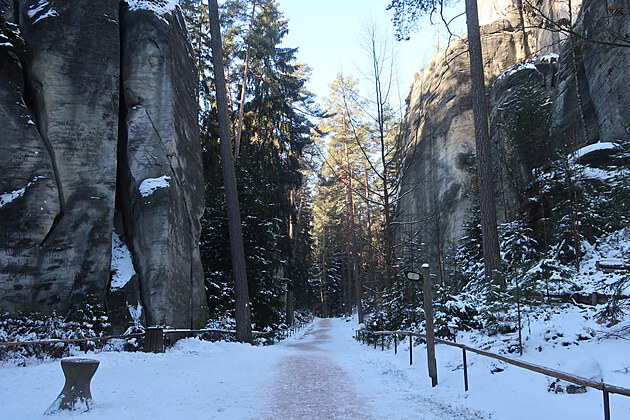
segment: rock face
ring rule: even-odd
[[[550,122],[547,116],[551,111],[551,98],[555,92],[554,86],[558,65],[556,55],[535,57],[508,68],[498,77],[489,90],[489,101],[490,133],[492,140],[492,152],[497,193],[495,201],[501,221],[512,220],[527,207],[521,200],[520,194],[532,180],[532,170],[542,165],[549,152],[549,128]],[[533,120],[529,122],[522,121],[523,138],[517,140],[511,139],[505,128],[509,125],[515,109],[523,109],[529,108],[527,118]]]
[[[0,311],[70,313],[87,303],[99,306],[116,315],[112,321],[118,331],[144,318],[149,325],[160,324],[181,327],[199,326],[205,321],[206,313],[202,271],[198,250],[199,221],[203,208],[203,188],[195,97],[195,70],[181,13],[177,10],[164,10],[159,1],[133,1],[132,10],[117,0],[82,3],[68,1],[20,0],[16,2],[0,0],[3,34],[12,30],[20,36],[2,46],[0,117],[6,130],[0,158],[9,175],[0,180],[0,220],[2,235],[0,258]],[[112,244],[115,218],[120,235],[129,247],[137,275],[110,292]],[[163,179],[165,186],[158,188],[152,179]]]
[[[29,109],[6,115],[2,124],[13,124],[16,117],[28,116],[36,125],[27,124],[24,130],[33,143],[40,143],[31,151],[22,149],[13,163],[37,153],[37,158],[48,160],[46,175],[25,172],[25,166],[18,166],[13,173],[37,183],[36,178],[52,186],[42,198],[37,189],[26,187],[25,201],[40,201],[29,205],[18,199],[2,207],[4,213],[30,218],[28,224],[10,223],[3,217],[3,231],[13,235],[19,232],[13,226],[27,230],[29,245],[3,241],[3,248],[25,254],[16,260],[2,263],[16,268],[17,274],[3,270],[1,284],[18,292],[24,304],[7,305],[6,310],[36,310],[40,307],[53,307],[65,312],[73,304],[84,301],[89,296],[96,301],[104,301],[110,270],[109,261],[111,236],[114,208],[116,163],[115,159],[118,133],[119,43],[117,39],[118,2],[114,0],[93,3],[85,7],[76,7],[70,2],[60,2],[56,6],[23,0],[16,11],[27,52],[21,64],[23,71],[13,72],[13,78],[22,79],[25,86],[23,98],[16,98],[16,102],[25,102]],[[5,138],[4,147],[21,143],[22,133],[17,129],[12,138]],[[84,36],[93,30],[98,36]],[[11,191],[11,187],[1,190]]]
[[[403,166],[405,170],[400,191],[404,195],[398,207],[399,220],[407,222],[397,230],[397,237],[415,253],[419,247],[427,261],[440,261],[440,267],[444,266],[450,249],[456,246],[463,233],[463,223],[470,207],[470,198],[475,149],[467,42],[465,38],[452,42],[450,47],[432,60],[416,79],[408,99],[409,103],[406,119],[406,141],[408,150]],[[522,44],[523,34],[510,20],[500,20],[482,27],[482,45],[486,80],[492,82],[505,68],[515,64],[526,55]],[[407,238],[415,238],[410,243]]]
[[[151,291],[143,296],[149,324],[180,325],[198,325],[202,322],[206,305],[204,282],[198,243],[201,228],[199,223],[204,207],[203,182],[201,168],[201,152],[197,129],[196,107],[189,102],[195,95],[196,77],[192,50],[186,39],[180,35],[186,30],[181,14],[171,14],[163,18],[147,10],[134,10],[123,13],[121,22],[123,54],[122,90],[124,97],[126,138],[120,138],[127,146],[121,148],[120,199],[126,231],[132,239],[131,245],[135,252],[141,290]],[[155,189],[149,187],[151,182],[156,183],[159,178],[163,183]],[[188,281],[172,281],[180,278]]]
[[[0,113],[3,126],[3,137],[0,143],[0,154],[2,161],[3,175],[0,179],[0,235],[2,246],[0,257],[2,272],[0,276],[0,295],[2,299],[2,308],[6,311],[31,310],[37,307],[40,290],[45,292],[46,287],[36,280],[42,273],[41,262],[54,258],[54,254],[45,252],[40,246],[53,226],[60,209],[59,194],[52,160],[24,101],[26,96],[22,68],[16,52],[20,53],[23,47],[16,35],[12,43],[4,41],[0,47]],[[18,32],[18,27],[4,22],[1,34],[10,36],[11,32]],[[14,44],[11,48],[5,44]]]
[[[628,138],[627,123],[630,117],[630,98],[625,94],[630,48],[601,45],[576,37],[572,40],[566,36],[543,29],[531,29],[540,19],[527,13],[519,14],[515,1],[480,3],[481,21],[500,18],[481,27],[485,71],[488,93],[499,221],[511,220],[520,210],[516,192],[529,182],[538,154],[551,152],[556,147],[569,151],[597,141],[617,141]],[[408,99],[405,166],[400,193],[406,194],[400,202],[398,210],[400,224],[396,235],[413,253],[420,249],[424,259],[437,264],[439,275],[444,276],[452,262],[449,258],[462,237],[466,215],[471,215],[471,194],[475,183],[474,158],[475,147],[469,84],[469,65],[465,39],[455,41],[446,52],[441,52],[419,73]],[[500,167],[506,162],[506,149],[517,150],[513,145],[507,144],[500,128],[513,112],[511,107],[518,92],[537,90],[548,101],[551,117],[547,128],[549,145],[532,145],[510,157],[512,167],[510,179]],[[571,15],[565,3],[552,1],[537,3],[539,7],[555,20],[574,18],[576,30],[584,34],[613,34],[627,44],[624,37],[630,30],[630,18],[614,11],[623,10],[625,2],[610,4],[600,0],[585,1],[583,9],[577,1]],[[521,15],[527,20],[527,32],[522,32]],[[538,57],[523,62],[528,55]]]
[[[630,99],[626,93],[628,76],[630,65],[630,45],[627,34],[630,33],[630,18],[622,12],[627,6],[627,2],[617,0],[610,2],[599,0],[593,0],[585,3],[580,16],[579,30],[586,34],[591,34],[596,40],[614,42],[627,45],[623,47],[604,45],[599,45],[584,39],[577,39],[572,43],[567,41],[563,44],[558,77],[558,87],[554,102],[554,119],[556,124],[554,135],[564,137],[564,141],[576,148],[598,141],[615,141],[629,137],[627,129],[630,112]]]

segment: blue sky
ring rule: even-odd
[[[389,0],[279,0],[280,9],[289,20],[289,33],[285,38],[283,45],[289,47],[299,47],[298,60],[311,66],[313,71],[309,87],[320,99],[328,94],[328,85],[339,72],[362,79],[361,72],[370,71],[368,57],[360,42],[361,36],[365,34],[366,28],[375,25],[383,35],[393,46],[397,54],[399,89],[402,100],[406,97],[415,75],[435,54],[437,41],[437,29],[426,22],[422,24],[422,30],[412,36],[411,41],[401,42],[393,41],[393,27],[391,23],[391,12],[386,10]],[[441,31],[440,42],[443,47],[446,40],[446,31]],[[370,86],[363,82],[360,89],[366,94]],[[465,26],[465,20],[461,17],[458,21],[460,27]]]

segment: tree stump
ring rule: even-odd
[[[77,410],[88,411],[92,403],[92,397],[90,387],[90,382],[98,367],[100,362],[97,360],[85,358],[64,358],[61,362],[61,366],[65,376],[65,385],[58,397],[44,414],[53,414],[63,410],[68,410],[72,411]]]

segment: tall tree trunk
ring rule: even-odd
[[[295,249],[296,245],[295,230],[295,217],[294,213],[295,201],[295,190],[291,188],[290,195],[289,226],[289,243],[290,247],[289,254],[289,258],[287,266],[289,270],[286,276],[288,278],[287,282],[286,309],[286,322],[289,326],[293,325],[294,319],[294,303],[293,280],[293,272],[295,264]]]
[[[225,65],[226,86],[226,91],[228,98],[228,110],[231,111],[233,110],[233,102],[231,90],[231,85],[230,70],[229,65]]]
[[[356,234],[355,211],[354,202],[352,192],[352,171],[351,171],[349,159],[347,157],[348,181],[350,186],[349,191],[350,221],[352,244],[352,258],[354,285],[354,290],[355,304],[357,308],[358,320],[359,323],[363,323],[362,294],[362,282],[358,259],[358,247]]]
[[[346,260],[347,264],[346,266],[347,276],[346,291],[347,289],[346,302],[347,302],[346,315],[351,316],[353,303],[352,294],[353,271],[352,242],[352,238],[350,220],[350,201],[349,197],[351,192],[347,183],[345,186],[346,200]]]
[[[496,210],[490,150],[490,143],[488,123],[488,110],[485,92],[485,85],[483,63],[477,5],[477,0],[466,0],[466,8],[471,80],[471,91],[473,110],[477,166],[481,215],[483,255],[484,259],[484,273],[487,281],[496,281],[501,287],[505,287],[505,282],[502,278],[494,279],[494,272],[499,261],[499,246],[497,230]]]
[[[386,268],[387,286],[391,288],[393,284],[394,271],[393,268],[394,263],[393,246],[392,212],[391,193],[389,189],[389,163],[387,159],[388,151],[385,136],[385,111],[384,107],[386,100],[383,96],[383,92],[381,80],[381,63],[378,56],[376,44],[376,39],[372,38],[371,42],[372,48],[372,60],[377,110],[377,123],[379,132],[380,150],[380,157],[382,168],[382,173],[380,176],[383,183],[383,210],[385,221],[384,232],[385,262]]]
[[[350,265],[348,262],[349,257],[347,255],[346,260],[342,260],[341,264],[342,266],[342,276],[341,287],[343,291],[343,298],[342,296],[343,304],[343,308],[344,316],[348,316],[351,315],[351,300],[349,296],[350,292],[350,281],[348,276],[351,275],[350,271]]]
[[[375,268],[374,259],[372,228],[371,203],[367,200],[370,196],[370,193],[368,181],[368,174],[366,169],[365,174],[365,189],[366,205],[367,227],[367,250],[366,271],[368,276],[370,277],[365,280],[371,285],[374,284],[374,266]]]
[[[237,130],[237,134],[235,143],[234,156],[238,157],[240,149],[240,145],[242,130],[242,125],[243,119],[245,98],[249,65],[250,58],[251,42],[252,31],[253,27],[257,0],[254,0],[247,39],[247,48],[244,66],[244,71],[242,88],[241,92],[239,110]]]
[[[436,253],[438,268],[438,273],[440,281],[440,285],[444,287],[445,279],[445,270],[443,258],[442,241],[441,235],[440,222],[440,213],[438,209],[438,205],[434,204],[434,212],[435,234],[435,240],[437,255]]]
[[[524,8],[522,0],[516,0],[516,5],[518,9],[519,15],[519,24],[522,35],[523,51],[525,56],[520,58],[522,60],[527,59],[531,55],[531,51],[529,45],[529,41],[525,24]]]
[[[348,272],[349,276],[349,301],[353,302],[351,291],[354,284],[354,302],[357,308],[359,323],[363,323],[363,316],[361,302],[361,291],[362,287],[359,272],[357,253],[355,217],[354,205],[352,191],[352,170],[349,158],[349,150],[346,142],[344,144],[346,171],[346,212],[347,220],[348,262],[349,268]]]
[[[222,47],[217,0],[209,0],[209,14],[211,34],[211,43],[215,76],[216,94],[222,166],[226,198],[228,224],[230,241],[230,247],[234,280],[236,333],[237,340],[243,342],[252,342],[251,320],[245,260],[237,187],[231,149],[224,69]]]
[[[325,224],[323,228],[322,265],[322,277],[320,281],[320,297],[322,308],[322,313],[324,317],[327,317],[326,298],[325,300],[326,294],[326,290],[325,290],[327,278],[326,252],[326,228]]]

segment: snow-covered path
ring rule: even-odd
[[[414,378],[403,369],[398,369],[386,355],[356,343],[352,338],[352,330],[343,319],[317,319],[307,333],[297,339],[282,345],[288,352],[276,365],[277,373],[273,380],[273,397],[270,412],[263,418],[294,419],[463,419],[489,418],[489,416],[446,402],[432,393],[427,394],[425,386],[414,386]]]
[[[441,345],[437,349],[439,386],[432,388],[427,372],[425,346],[414,347],[414,365],[409,367],[408,342],[401,344],[397,356],[391,348],[383,352],[356,342],[352,337],[357,321],[340,319],[317,319],[302,333],[273,346],[255,347],[245,344],[220,342],[212,343],[194,339],[181,340],[164,354],[105,352],[76,355],[98,359],[101,363],[92,381],[93,407],[89,412],[66,413],[43,417],[43,413],[54,400],[63,386],[64,381],[58,360],[20,367],[8,363],[0,364],[0,420],[45,419],[131,419],[135,420],[186,419],[464,419],[555,420],[559,418],[590,419],[603,417],[601,393],[593,391],[577,395],[547,393],[550,380],[544,376],[473,355],[468,356],[471,391],[463,392],[461,351]],[[577,352],[599,353],[612,383],[627,386],[627,371],[617,367],[626,365],[627,345],[622,341],[615,341],[603,347],[596,342],[571,349],[561,346],[555,349],[527,354],[528,360],[553,367],[552,356],[559,360]],[[612,419],[630,418],[630,398],[611,396]]]
[[[304,419],[311,418],[334,419],[367,419],[372,417],[365,412],[366,402],[358,398],[354,390],[354,384],[349,376],[331,357],[330,352],[325,349],[326,344],[330,343],[331,337],[328,333],[331,327],[331,321],[326,319],[318,321],[315,329],[306,335],[298,342],[285,346],[291,349],[291,353],[282,358],[276,365],[277,374],[272,385],[273,394],[271,414],[264,417],[278,419]]]

